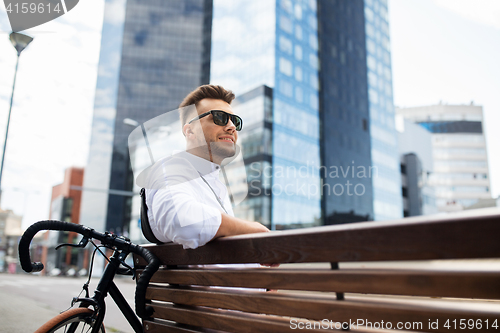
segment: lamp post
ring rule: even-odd
[[[2,189],[1,185],[6,148],[9,128],[10,122],[11,113],[13,102],[14,93],[18,67],[20,54],[28,45],[34,39],[31,37],[23,34],[12,32],[10,35],[10,40],[17,52],[17,57],[14,78],[11,97],[9,110],[6,130],[1,163],[0,168],[0,202],[1,200],[1,189]]]

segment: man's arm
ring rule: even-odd
[[[220,226],[216,234],[212,240],[219,237],[235,235],[255,233],[264,232],[269,232],[270,230],[259,222],[252,222],[244,220],[228,215],[224,213],[221,213],[222,217]],[[275,263],[267,263],[265,264],[261,264],[262,266],[273,267],[279,267],[279,264]]]
[[[243,234],[257,233],[262,232],[269,232],[269,229],[260,223],[256,222],[252,222],[240,219],[221,212],[222,217],[220,226],[216,234],[213,239],[220,237],[227,236]]]

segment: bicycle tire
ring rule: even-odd
[[[90,319],[94,313],[91,309],[85,308],[75,308],[64,312],[53,318],[46,323],[38,329],[35,333],[70,333],[77,332],[79,333],[84,332],[86,333],[91,332],[93,326]],[[105,333],[104,325],[102,325],[98,333]]]

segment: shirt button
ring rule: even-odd
[[[219,166],[216,166],[216,169],[219,169]]]

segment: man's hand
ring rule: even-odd
[[[260,264],[261,266],[273,268],[278,267],[281,265],[278,263],[263,263],[265,264]]]

